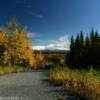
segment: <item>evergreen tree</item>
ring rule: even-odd
[[[95,32],[94,43],[94,64],[96,67],[99,66],[100,62],[99,64],[100,60],[100,46],[99,42],[100,44],[99,40],[99,36],[97,31]]]
[[[70,48],[70,52],[73,51],[75,45],[74,38],[75,37],[71,36],[71,41]]]
[[[71,67],[74,66],[74,68],[87,68],[92,65],[95,69],[97,66],[100,66],[100,37],[97,31],[95,32],[94,32],[93,28],[90,33],[90,36],[87,36],[85,39],[83,33],[81,30],[80,35],[79,33],[75,39],[75,41],[72,36],[71,39],[70,51],[68,55],[68,60],[70,63],[70,64],[68,63]]]
[[[84,36],[82,31],[80,31],[80,38],[79,43],[80,41],[80,44],[79,48],[80,46],[79,50],[80,48],[79,52],[79,56],[80,62],[79,61],[80,64],[78,65],[83,67],[84,65]]]
[[[74,54],[75,50],[74,52],[75,48],[75,42],[73,36],[71,36],[71,39],[70,44],[71,42],[70,47],[70,52],[68,54],[67,59],[67,63],[71,66],[73,66],[74,60]]]
[[[80,48],[83,49],[84,47],[84,36],[82,31],[80,31]]]
[[[79,66],[80,64],[80,39],[79,34],[78,34],[75,40],[75,46],[74,53],[75,51],[74,56],[74,66],[77,67],[81,67]]]
[[[90,55],[89,51],[90,47],[90,41],[88,35],[85,40],[84,55],[84,61],[85,67],[90,65],[90,59],[89,55]]]

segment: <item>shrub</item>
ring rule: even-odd
[[[54,68],[50,71],[49,76],[50,83],[51,82],[55,85],[63,85],[65,89],[66,90],[67,90],[79,95],[81,97],[83,97],[90,100],[96,100],[94,99],[98,100],[95,98],[99,98],[100,100],[100,72],[95,70],[92,68],[89,70],[72,70],[66,67],[58,67],[58,66]]]
[[[8,67],[10,66],[6,66],[4,67],[0,67],[0,75],[2,75],[10,73],[17,73],[25,71],[24,70],[24,68],[15,66]]]

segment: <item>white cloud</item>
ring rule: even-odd
[[[46,49],[45,46],[39,45],[37,46],[33,46],[32,48],[36,50],[45,50]]]
[[[35,39],[40,37],[42,36],[38,33],[34,32],[28,32],[28,38],[32,38],[31,39],[35,38]]]
[[[45,17],[41,14],[39,14],[32,12],[29,13],[34,17],[41,19],[43,19]]]
[[[63,36],[62,36],[56,40],[50,40],[50,42],[46,45],[40,45],[32,47],[35,49],[42,50],[40,49],[45,50],[45,49],[52,50],[69,50],[70,42],[69,36],[67,35]]]

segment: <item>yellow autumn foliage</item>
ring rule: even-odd
[[[14,31],[9,35],[2,29],[0,29],[0,64],[9,65],[18,65],[25,66],[33,68],[43,67],[45,62],[44,58],[44,54],[43,54],[40,52],[39,54],[35,54],[33,49],[32,48],[31,44],[26,34],[25,34],[17,29]]]

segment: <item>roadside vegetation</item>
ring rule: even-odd
[[[44,68],[45,64],[45,57],[43,53],[41,52],[40,51],[37,55],[35,52],[35,50],[33,50],[30,40],[30,35],[28,31],[26,25],[25,27],[18,23],[18,22],[14,16],[11,20],[10,20],[4,25],[0,28],[0,75],[8,74],[9,73],[14,73],[21,72],[27,69],[27,70],[30,69]]]
[[[10,66],[12,67],[8,66],[2,66],[4,67],[0,67],[0,75],[5,75],[6,74],[15,73],[24,72],[26,70],[24,68],[17,66],[12,66],[14,67]]]
[[[90,36],[84,36],[84,33],[81,31],[76,37],[72,36],[71,39],[70,50],[64,54],[55,54],[57,53],[50,54],[46,54],[41,51],[37,51],[33,50],[32,46],[30,42],[30,35],[26,27],[21,26],[16,20],[17,19],[13,18],[11,20],[7,22],[8,23],[1,28],[0,29],[0,75],[2,75],[10,73],[15,73],[22,72],[29,69],[34,69],[45,68],[50,69],[48,75],[50,83],[54,85],[58,85],[63,86],[66,91],[69,91],[79,96],[81,99],[78,100],[100,100],[100,36],[98,32],[92,29],[90,33]],[[64,97],[62,96],[58,99],[64,99]]]
[[[92,29],[90,33],[90,36],[84,36],[84,33],[82,31],[75,37],[72,36],[71,39],[70,51],[67,53],[66,60],[66,64],[63,65],[63,66],[60,64],[54,64],[53,69],[52,67],[48,75],[49,76],[49,80],[51,84],[55,85],[59,85],[63,87],[66,92],[73,92],[71,93],[76,94],[77,100],[100,100],[100,36],[98,32]],[[63,99],[61,100],[64,100],[64,97],[62,97]]]
[[[87,70],[77,70],[79,69],[73,70],[75,69],[70,69],[67,67],[55,66],[55,68],[52,68],[49,73],[49,80],[51,84],[56,85],[62,85],[60,86],[64,87],[65,90],[71,92],[83,100],[99,100],[100,98],[100,71],[94,70],[91,66],[91,69]]]

